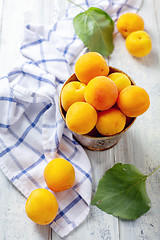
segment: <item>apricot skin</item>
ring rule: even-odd
[[[61,96],[61,100],[62,106],[66,112],[70,106],[74,103],[79,101],[83,101],[83,102],[85,101],[84,97],[84,93],[85,91],[86,85],[78,81],[72,81],[65,85],[63,89],[62,88]]]
[[[39,188],[31,192],[30,196],[28,198],[25,206],[25,210],[27,215],[30,219],[38,224],[42,225],[46,225],[53,221],[57,214],[58,210],[58,205],[57,201],[55,197],[51,192],[46,189]]]
[[[120,92],[117,102],[117,104],[120,109],[126,116],[131,117],[136,117],[142,114],[147,111],[150,105],[150,101],[148,93],[142,88],[134,85],[127,87]]]
[[[62,158],[56,158],[49,162],[45,168],[44,173],[44,177],[48,187],[53,191],[56,192],[58,192],[66,190],[72,187],[74,183],[75,179],[75,173],[74,168],[70,162]]]
[[[110,78],[103,76],[98,76],[100,77],[96,77],[89,82],[86,88],[85,93],[85,100],[90,104],[97,110],[101,110],[102,111],[108,109],[113,106],[116,102],[118,95],[118,91],[116,85]]]
[[[127,38],[125,44],[128,51],[132,56],[137,57],[143,57],[149,54],[152,48],[152,42],[150,37],[148,33],[144,31],[138,31],[131,33]]]
[[[75,73],[80,82],[84,83],[87,85],[89,81],[97,76],[107,76],[109,72],[109,68],[105,60],[102,55],[96,52],[90,52],[81,56],[77,61],[75,65]]]
[[[142,18],[138,14],[134,13],[126,13],[124,14],[123,14],[118,18],[117,23],[117,28],[120,33],[126,38],[129,34],[135,31],[142,30],[144,29],[144,22]]]
[[[113,73],[107,76],[116,84],[118,90],[118,94],[126,87],[131,85],[131,81],[129,79],[126,75],[121,73],[116,72],[114,73]]]
[[[126,118],[124,114],[119,110],[115,108],[111,108],[107,110],[102,112],[99,112],[98,116],[98,120],[96,126],[97,129],[99,133],[105,136],[112,135],[116,134],[120,132],[124,129],[126,122]]]
[[[68,128],[72,131],[79,134],[86,134],[92,130],[96,124],[97,120],[97,113],[95,109],[89,104],[85,102],[77,102],[73,104],[72,104],[68,110],[66,116],[66,123]]]

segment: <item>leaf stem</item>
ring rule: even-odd
[[[78,4],[77,4],[74,2],[70,0],[66,0],[69,2],[77,6],[83,10],[84,11],[86,11],[83,7]]]
[[[160,168],[160,164],[156,169],[149,174],[148,173],[147,178],[150,176]]]

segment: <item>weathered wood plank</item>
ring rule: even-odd
[[[131,76],[138,85],[143,87],[149,92],[151,99],[151,107],[146,113],[137,119],[134,125],[126,134],[114,148],[103,152],[98,152],[86,151],[91,161],[93,172],[93,195],[97,187],[98,182],[106,170],[118,162],[135,164],[143,173],[150,173],[159,163],[160,147],[159,149],[160,133],[160,93],[159,80],[160,70],[159,66],[160,58],[160,31],[160,17],[159,13],[160,9],[160,4],[158,0],[145,0],[139,14],[144,18],[145,24],[145,28],[152,37],[153,45],[153,49],[151,54],[141,59],[137,59],[130,56],[125,47],[125,41],[118,33],[114,39],[115,47],[113,54],[109,59],[109,64],[121,69]],[[74,231],[64,239],[68,240],[74,239],[79,240],[85,239],[90,240],[149,240],[151,239],[158,240],[160,233],[159,227],[160,223],[159,207],[160,197],[159,189],[160,189],[159,173],[156,173],[147,180],[147,190],[152,202],[152,207],[150,211],[134,222],[120,220],[105,213],[93,206],[87,219]],[[66,0],[14,0],[0,0],[0,75],[11,69],[19,55],[19,48],[23,33],[24,24],[31,22],[34,24],[53,24],[54,21],[64,15]],[[24,209],[25,199],[8,181],[0,170],[0,239],[13,240],[19,239],[48,240],[52,239],[57,240],[62,239],[47,227],[39,226],[33,223],[26,217]]]
[[[158,0],[154,0],[153,2],[153,6],[155,18],[156,29],[158,30],[159,39],[160,37],[160,17],[159,13],[160,5],[160,1]]]
[[[139,13],[143,17],[145,24],[145,30],[151,35],[153,46],[151,54],[141,59],[133,58],[127,51],[125,47],[125,40],[118,33],[115,39],[115,49],[112,57],[111,58],[111,65],[121,68],[123,70],[132,77],[136,84],[146,89],[150,95],[151,103],[150,109],[142,116],[138,117],[133,127],[125,135],[114,149],[114,153],[116,157],[116,162],[129,163],[135,164],[144,174],[148,174],[160,164],[159,156],[160,152],[159,144],[160,138],[160,111],[159,78],[160,70],[159,66],[160,56],[160,49],[159,44],[160,40],[159,29],[160,23],[158,14],[160,5],[159,6],[159,1],[155,1],[155,7],[152,1],[143,1],[143,5]],[[135,221],[125,221],[119,220],[120,232],[120,240],[136,239],[137,240],[150,239],[159,240],[160,232],[158,226],[160,226],[159,205],[160,197],[159,190],[160,186],[159,177],[159,173],[156,173],[147,180],[147,191],[152,202],[152,206],[150,211]]]
[[[56,13],[56,8],[54,0],[49,0],[45,1],[41,0],[36,1],[26,0],[23,1],[19,0],[12,1],[10,0],[0,0],[0,51],[0,74],[1,76],[10,70],[13,66],[18,58],[20,53],[19,50],[23,33],[24,25],[28,23],[37,24],[48,24],[52,23],[54,19],[57,15],[55,13],[54,17],[52,11],[54,8]],[[27,217],[25,213],[25,204],[26,200],[21,194],[6,178],[0,170],[0,235],[0,239],[10,240],[8,239],[16,240],[16,239],[51,240],[51,230],[49,226],[43,226],[37,225],[30,221]]]
[[[2,35],[2,31],[3,17],[3,11],[4,13],[3,9],[4,5],[4,1],[2,0],[0,0],[0,56],[1,54],[1,49]]]

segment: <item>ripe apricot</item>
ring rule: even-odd
[[[120,109],[126,116],[131,117],[136,117],[144,113],[149,108],[150,102],[149,96],[147,92],[142,88],[138,86],[133,85],[128,87],[124,88],[119,95],[117,102],[118,106]]]
[[[114,72],[116,73],[113,73],[107,76],[116,84],[118,90],[118,94],[126,87],[131,85],[131,82],[128,77],[124,74],[118,72]]]
[[[30,196],[28,198],[25,206],[25,210],[28,217],[33,221],[41,225],[46,225],[52,222],[56,216],[58,211],[58,205],[57,201],[55,197],[51,192],[46,189],[39,188],[31,192]]]
[[[98,76],[100,77],[96,77],[89,82],[86,88],[85,93],[85,100],[90,104],[97,110],[104,110],[108,109],[113,106],[116,102],[118,95],[118,91],[116,85],[110,78],[103,76]]]
[[[73,103],[81,101],[85,101],[84,97],[84,93],[86,86],[86,85],[78,81],[72,81],[65,85],[63,89],[62,88],[61,97],[61,102],[63,107],[66,112],[68,109]]]
[[[144,22],[142,18],[138,14],[134,13],[126,13],[122,15],[118,18],[117,23],[117,28],[120,33],[126,38],[129,34],[135,31],[142,30],[144,30]]]
[[[48,187],[53,191],[56,192],[58,192],[66,190],[72,187],[74,183],[75,179],[75,172],[74,168],[70,162],[62,158],[55,158],[46,165],[44,172],[44,177]]]
[[[97,113],[95,109],[89,104],[85,102],[77,102],[73,104],[72,104],[68,110],[66,116],[66,123],[68,128],[72,131],[79,134],[86,134],[92,130],[96,124],[97,120]]]
[[[98,120],[96,126],[96,127],[99,133],[105,136],[112,135],[116,134],[120,132],[124,129],[126,122],[126,118],[124,114],[119,110],[115,108],[110,108],[110,109],[98,113]]]
[[[81,56],[77,61],[75,65],[75,73],[80,82],[87,84],[92,79],[97,76],[107,76],[109,72],[109,68],[105,60],[102,55],[96,52],[90,52]]]
[[[149,34],[144,31],[137,31],[132,33],[127,37],[126,42],[126,47],[130,54],[136,57],[142,57],[148,55],[150,53],[152,46],[152,42],[150,37]]]

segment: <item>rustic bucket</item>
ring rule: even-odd
[[[124,130],[117,134],[110,136],[104,136],[100,135],[94,128],[89,134],[81,135],[74,132],[72,132],[76,140],[83,146],[91,150],[106,150],[111,148],[117,144],[120,139],[128,129],[132,126],[136,119],[137,118],[127,118],[127,122],[125,127]],[[110,69],[109,74],[116,72],[122,73],[126,75],[130,80],[132,85],[135,85],[134,81],[128,75],[122,71],[116,68],[110,66],[109,69]],[[62,106],[61,101],[61,94],[60,92],[59,104],[61,115],[65,122],[66,120],[66,113]],[[62,88],[68,83],[72,81],[79,81],[74,73],[64,84]]]

